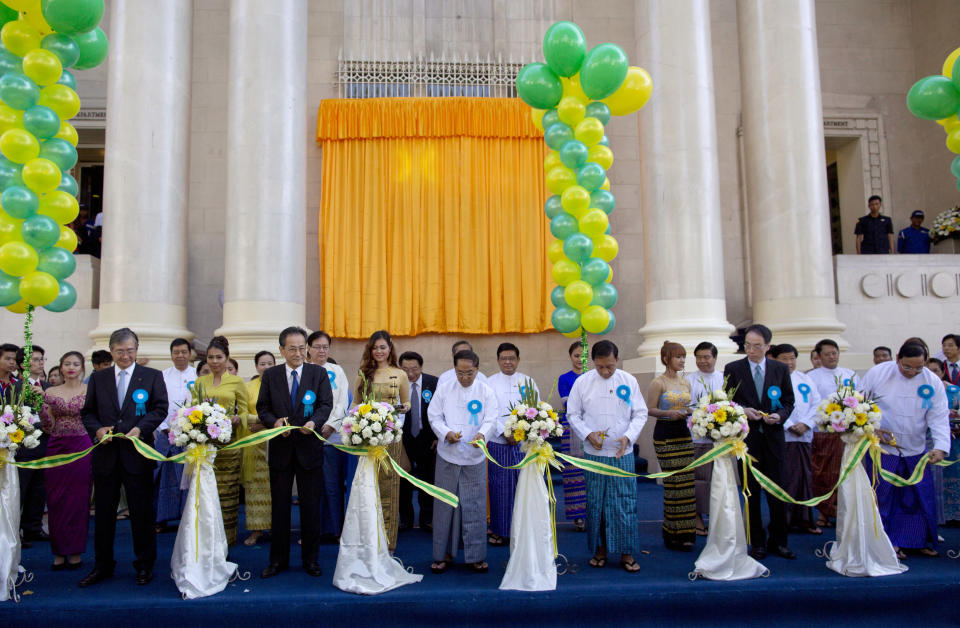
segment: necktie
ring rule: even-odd
[[[413,382],[411,389],[411,397],[410,401],[411,405],[410,412],[410,429],[412,437],[417,437],[421,430],[420,409],[420,400],[418,392],[418,385]]]
[[[753,377],[758,399],[762,404],[763,398],[763,374],[760,366],[756,365]]]
[[[291,409],[295,411],[297,403],[297,398],[299,386],[298,379],[297,371],[293,370],[292,373],[292,382],[290,391],[291,405]]]
[[[117,385],[118,393],[118,405],[122,408],[124,402],[126,389],[127,388],[126,377],[127,373],[124,369],[119,372]]]
[[[958,380],[958,364],[954,362],[951,366],[951,372],[950,377],[951,383],[956,384],[960,384],[960,380]]]

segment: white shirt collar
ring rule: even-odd
[[[288,363],[285,362],[286,375],[289,380],[292,376],[291,373],[296,371],[298,379],[302,379],[303,363],[298,368],[294,369],[291,368]]]
[[[415,382],[410,382],[410,386],[413,387],[413,386],[417,386],[418,390],[422,391],[422,385],[423,377],[422,372],[421,374]]]
[[[115,375],[115,379],[118,379],[121,371],[125,372],[129,376],[131,375],[136,365],[135,363],[125,369],[120,369],[115,363],[114,367]]]

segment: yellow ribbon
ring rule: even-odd
[[[745,441],[737,439],[731,442],[731,446],[730,455],[741,461],[742,469],[742,494],[744,498],[744,506],[745,528],[747,543],[750,544],[751,536],[750,527],[749,504],[749,497],[752,495],[748,487],[748,448]]]
[[[192,464],[193,466],[196,479],[195,504],[195,561],[199,561],[199,516],[200,494],[200,468],[202,464],[206,463],[208,454],[211,453],[206,444],[199,444],[195,447],[187,450],[184,460],[189,469]]]
[[[534,448],[530,451],[537,456],[536,460],[541,474],[546,472],[546,482],[548,490],[550,509],[550,514],[554,555],[555,558],[559,555],[557,541],[556,516],[556,499],[552,482],[551,465],[562,470],[562,466],[558,460],[552,447],[548,442],[543,445]]]

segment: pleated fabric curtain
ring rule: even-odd
[[[425,98],[325,99],[319,108],[317,140],[322,148],[322,192],[319,241],[322,283],[322,322],[324,330],[337,337],[364,338],[380,328],[400,337],[428,332],[480,334],[540,332],[550,327],[550,291],[554,286],[546,254],[550,239],[549,224],[543,212],[546,192],[543,183],[544,147],[542,137],[530,121],[527,107],[518,99]]]

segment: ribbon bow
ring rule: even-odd
[[[798,392],[802,395],[804,403],[808,403],[808,396],[811,391],[811,387],[805,383],[800,383],[797,388]]]
[[[957,404],[958,400],[960,400],[960,386],[954,384],[950,384],[946,386],[946,393],[948,397],[948,402],[951,407]]]
[[[478,400],[473,400],[468,403],[467,408],[471,415],[470,424],[475,426],[479,426],[479,415],[483,408],[483,404]]]
[[[767,395],[771,402],[771,410],[776,410],[782,407],[780,400],[782,394],[782,390],[777,386],[770,386],[767,391]]]
[[[143,416],[146,412],[146,403],[149,397],[148,392],[144,389],[137,389],[132,394],[132,399],[135,403],[135,416]]]
[[[329,382],[333,390],[337,390],[336,378],[335,373],[331,371],[327,371]]]
[[[316,395],[313,391],[309,390],[304,393],[302,400],[304,405],[304,417],[307,418],[311,416],[314,409],[313,404],[316,400]],[[334,374],[330,373],[331,377]]]
[[[931,400],[934,395],[934,389],[930,384],[925,384],[918,387],[917,392],[918,396],[922,399],[922,408],[932,408],[933,405]]]
[[[616,389],[616,393],[617,397],[624,401],[628,406],[632,406],[630,388],[625,385],[621,385]]]

